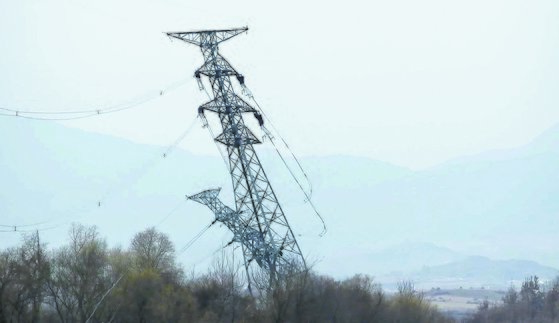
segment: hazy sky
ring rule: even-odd
[[[414,168],[424,168],[457,156],[522,145],[549,127],[559,123],[559,90],[559,1],[476,0],[470,1],[429,0],[425,1],[263,1],[95,0],[0,0],[0,106],[44,111],[100,108],[152,93],[174,82],[188,78],[203,61],[197,48],[178,41],[171,41],[161,32],[249,26],[250,32],[222,45],[222,52],[247,79],[247,83],[265,110],[296,151],[301,155],[346,154],[370,157]],[[115,135],[139,142],[165,145],[173,141],[194,118],[198,106],[206,100],[193,81],[170,93],[137,109],[102,117],[64,123],[69,126]],[[182,146],[198,154],[217,154],[205,130],[199,129]]]

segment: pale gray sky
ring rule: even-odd
[[[425,168],[457,156],[522,145],[549,127],[559,123],[559,93],[557,89],[559,70],[559,1],[482,0],[462,1],[435,0],[417,1],[261,1],[95,0],[2,0],[0,4],[0,106],[49,111],[64,109],[90,109],[123,102],[191,76],[202,61],[199,51],[191,45],[167,39],[161,32],[215,28],[249,26],[250,32],[222,45],[223,53],[247,78],[247,82],[265,110],[296,151],[301,155],[350,154],[387,161],[413,168]],[[172,141],[192,120],[198,106],[206,100],[193,81],[179,89],[138,109],[96,118],[64,123],[69,126],[126,138],[138,142],[165,145]],[[200,154],[217,154],[206,132],[199,128],[182,147]]]

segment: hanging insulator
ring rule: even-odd
[[[250,98],[253,98],[253,96],[249,89],[248,89],[246,85],[242,85],[241,88],[242,86],[242,94]]]
[[[199,89],[200,91],[204,90],[204,86],[201,79],[201,73],[199,71],[195,71],[194,75],[198,84]]]
[[[272,143],[275,138],[268,129],[264,126],[262,126],[261,129],[263,130],[264,134],[263,138],[268,138]]]
[[[199,116],[202,122],[203,128],[207,128],[209,125],[207,120],[204,114],[204,113],[200,114],[199,115]]]
[[[204,108],[203,107],[199,107],[198,110],[198,114],[200,115],[204,115]]]
[[[257,112],[254,112],[254,116],[258,121],[260,127],[262,127],[264,124],[264,120],[261,114]]]
[[[238,81],[241,85],[244,85],[245,83],[245,79],[243,75],[241,74],[237,74],[236,77]]]

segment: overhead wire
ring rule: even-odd
[[[196,118],[194,118],[186,129],[180,136],[176,138],[174,142],[170,145],[168,147],[165,151],[162,156],[164,158],[168,157],[178,146],[190,133],[194,127],[196,123]]]
[[[169,156],[182,141],[189,134],[196,122],[196,117],[189,127],[163,152],[162,157],[165,158]],[[195,236],[181,249],[180,253],[184,252],[190,248],[197,240],[201,238],[204,234],[215,222],[214,221]],[[227,162],[223,152],[215,140],[214,141],[215,136],[211,127],[207,122],[207,120],[202,120],[205,127],[207,127],[225,164],[227,167]],[[156,226],[160,225],[164,222],[182,206],[184,202],[181,202],[176,205],[158,222]],[[80,118],[89,117],[90,115],[67,118],[39,118],[17,115],[20,117],[33,118],[41,120],[45,120],[47,119],[51,120],[55,119],[60,120],[70,120]],[[139,175],[135,178],[134,182],[141,178],[150,167],[155,163],[151,162],[141,169]],[[66,221],[45,229],[39,229],[38,231],[48,230],[62,226],[70,221]],[[111,112],[121,111],[125,109],[132,108],[134,105],[122,107],[117,109],[109,110],[108,112]],[[109,191],[98,201],[100,207],[102,202],[112,193]],[[95,115],[107,112],[107,110],[103,111],[95,111]],[[51,221],[44,221],[35,225],[47,223]],[[58,112],[49,112],[49,114],[58,114]],[[2,232],[12,232],[15,230],[7,230]],[[210,97],[208,92],[204,89],[206,94]],[[98,304],[103,301],[104,296]],[[68,111],[60,113],[61,114],[68,113],[66,112]],[[83,113],[78,111],[74,113]],[[6,225],[5,227],[14,227]],[[17,230],[18,232],[22,232],[22,230]],[[95,312],[95,309],[92,314],[92,316]],[[72,221],[76,220],[74,217]],[[141,102],[147,102],[147,100]],[[119,282],[117,281],[115,285]]]
[[[211,138],[215,145],[226,167],[229,167],[226,157],[218,143],[215,140],[215,135],[211,126],[204,114],[199,114],[200,119],[204,128],[207,128],[210,134]],[[215,220],[206,226],[192,238],[184,245],[180,249],[178,253],[181,254],[185,252],[195,244],[218,220]],[[213,100],[211,96],[200,80],[199,83],[199,89],[204,91],[209,100]],[[223,248],[219,248],[216,252],[222,249]],[[208,256],[212,256],[215,252]]]
[[[86,323],[88,323],[94,315],[98,308],[101,304],[103,301],[118,284],[125,275],[127,273],[122,273],[120,276],[111,286],[102,296],[100,300],[96,304],[92,312],[85,322]]]
[[[223,250],[229,246],[231,245],[230,241],[229,243],[224,244],[219,247],[214,251],[210,254],[206,256],[200,260],[198,261],[201,262],[202,262],[213,256],[217,253]],[[234,251],[240,246],[237,246],[233,248],[233,252]]]
[[[198,263],[199,264],[204,263],[208,258],[212,257],[217,253],[223,250],[232,244],[229,242],[224,244],[219,247],[214,251],[196,259],[197,260],[192,261],[192,268],[194,269]],[[234,252],[238,247],[238,246],[233,249]]]
[[[312,208],[315,213],[318,217],[322,223],[323,227],[323,231],[319,234],[322,237],[327,231],[327,227],[325,222],[321,215],[318,211],[311,198],[303,188],[301,184],[294,174],[290,167],[288,165],[284,158],[279,151],[274,143],[272,141],[273,147],[274,145],[275,150],[285,166],[288,170],[294,180],[304,195],[306,199],[306,202],[308,202]]]
[[[149,91],[154,93],[153,94],[145,95],[131,103],[123,103],[99,109],[77,110],[71,110],[45,111],[20,109],[0,107],[0,111],[0,116],[11,117],[16,117],[33,120],[54,121],[64,121],[82,119],[118,112],[134,108],[142,105],[164,95],[168,92],[172,91],[183,85],[187,84],[192,78],[188,78],[171,84],[157,91]],[[44,117],[50,115],[64,115],[64,117]]]
[[[156,227],[158,227],[163,223],[173,214],[177,211],[184,205],[184,201],[181,201],[164,216],[155,226]]]
[[[0,224],[0,227],[11,227],[9,228],[18,227],[26,227],[35,226],[47,223],[46,221],[41,221],[43,222],[39,222],[30,224],[12,225],[6,225]]]
[[[191,247],[210,227],[216,223],[216,220],[215,220],[206,226],[180,249],[179,254],[181,254],[183,253]]]
[[[127,188],[128,187],[136,183],[148,173],[151,168],[155,167],[159,163],[168,158],[176,149],[181,142],[190,134],[194,127],[196,123],[196,118],[194,118],[184,132],[179,135],[164,151],[151,159],[142,166],[136,173],[131,176],[131,180],[124,184]],[[106,191],[97,202],[103,202],[114,193],[115,190],[111,184],[111,188]]]
[[[0,116],[9,117],[14,117],[33,120],[48,121],[65,121],[83,119],[93,117],[99,115],[97,114],[91,114],[80,116],[70,117],[50,118],[37,117],[29,116],[18,114],[13,115],[4,113],[0,113]]]
[[[276,145],[272,136],[269,136],[270,141],[274,147],[276,152],[289,172],[291,176],[298,186],[309,204],[318,218],[321,222],[323,227],[322,232],[318,235],[321,237],[325,235],[327,231],[327,227],[325,222],[322,216],[318,211],[311,198],[313,193],[312,188],[312,184],[307,174],[299,160],[295,155],[289,146],[286,141],[281,135],[277,129],[273,124],[270,119],[263,110],[257,100],[255,99],[253,94],[247,89],[244,93],[255,103],[259,111],[266,119],[291,154],[305,178],[310,188],[310,192],[305,191],[302,185],[289,166],[287,162],[281,153]]]
[[[5,232],[21,232],[44,231],[51,230],[75,221],[84,217],[86,213],[91,212],[105,204],[106,200],[118,189],[124,190],[131,185],[135,184],[139,180],[154,166],[160,161],[169,157],[180,143],[185,139],[192,130],[196,123],[196,118],[194,118],[191,123],[184,132],[179,135],[164,151],[143,165],[137,173],[133,174],[132,180],[125,184],[119,186],[109,185],[109,189],[98,199],[87,206],[84,205],[73,210],[66,212],[66,215],[62,222],[56,223],[49,227],[43,228],[38,228],[30,230],[22,230],[17,228],[24,227],[36,227],[56,221],[52,218],[48,220],[30,224],[17,225],[1,224],[0,228],[15,228],[15,230],[0,230],[0,233]],[[171,215],[179,209],[181,205],[179,204],[172,209],[158,224],[159,225],[165,221]],[[81,216],[75,217],[76,214],[81,214]]]
[[[167,146],[164,152],[155,157],[143,165],[137,173],[133,175],[130,181],[121,186],[123,190],[135,184],[149,172],[149,170],[156,166],[156,165],[169,157],[175,150],[182,141],[190,134],[196,123],[196,118],[194,118],[186,130],[182,133],[173,141],[171,145]],[[111,188],[99,199],[98,203],[105,203],[108,198],[113,195],[115,191],[111,185]],[[174,208],[161,223],[165,220],[177,210],[181,206],[179,205]]]
[[[34,232],[42,232],[52,230],[57,228],[59,226],[54,225],[52,226],[47,227],[43,228],[27,229],[17,229],[20,227],[14,226],[14,230],[0,230],[0,232],[6,233],[7,232],[17,232],[21,233]]]
[[[37,228],[31,229],[21,229],[19,228],[35,227],[40,226],[44,224],[50,223],[50,221],[44,221],[40,222],[31,224],[13,225],[3,225],[5,224],[0,225],[0,227],[5,228],[12,228],[9,230],[0,230],[0,233],[13,232],[18,232],[22,233],[29,232],[36,232],[36,231],[40,232],[54,229],[57,226],[52,226],[44,228],[38,229]]]
[[[289,146],[285,139],[281,135],[270,119],[267,115],[263,110],[250,91],[248,95],[250,99],[251,98],[258,108],[259,112],[263,115],[276,133],[291,155],[295,161],[304,177],[309,187],[309,192],[306,194],[312,197],[313,191],[312,183],[301,163],[297,157]],[[276,148],[277,154],[281,154],[277,148],[274,142],[274,137],[267,131],[269,139]]]
[[[278,155],[303,194],[316,215],[322,223],[322,230],[319,236],[324,236],[327,231],[327,227],[323,218],[312,201],[313,188],[310,179],[299,160],[289,146],[285,139],[281,135],[254,97],[250,90],[245,86],[243,86],[243,94],[251,98],[258,108],[260,112],[270,124],[288,150],[295,161],[306,180],[309,187],[309,193],[305,190],[297,177],[289,166],[287,162],[274,142],[274,137],[269,136],[270,141],[274,147],[275,150]],[[199,82],[200,89],[204,91],[210,100],[212,100],[211,96],[201,82]],[[209,124],[206,119],[205,125],[209,130],[213,140],[215,136]],[[214,140],[214,141],[227,167],[227,161],[220,148]],[[202,115],[204,119],[206,118]]]

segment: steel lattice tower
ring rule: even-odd
[[[251,267],[255,262],[269,277],[269,283],[279,280],[294,268],[306,268],[303,255],[253,146],[260,143],[256,136],[246,127],[243,118],[243,113],[254,113],[262,125],[261,115],[250,105],[236,94],[230,78],[234,75],[243,87],[245,78],[236,71],[224,57],[219,54],[218,48],[219,44],[248,30],[248,27],[238,29],[197,31],[193,32],[169,32],[168,36],[199,46],[204,58],[204,63],[194,74],[199,80],[202,75],[207,76],[212,87],[213,99],[199,107],[199,114],[208,111],[218,114],[223,132],[213,139],[226,147],[235,200],[235,210],[229,208],[218,199],[219,189],[204,191],[188,198],[208,206],[214,213],[217,221],[224,223],[234,234],[232,242],[241,243],[249,284],[254,277]]]

